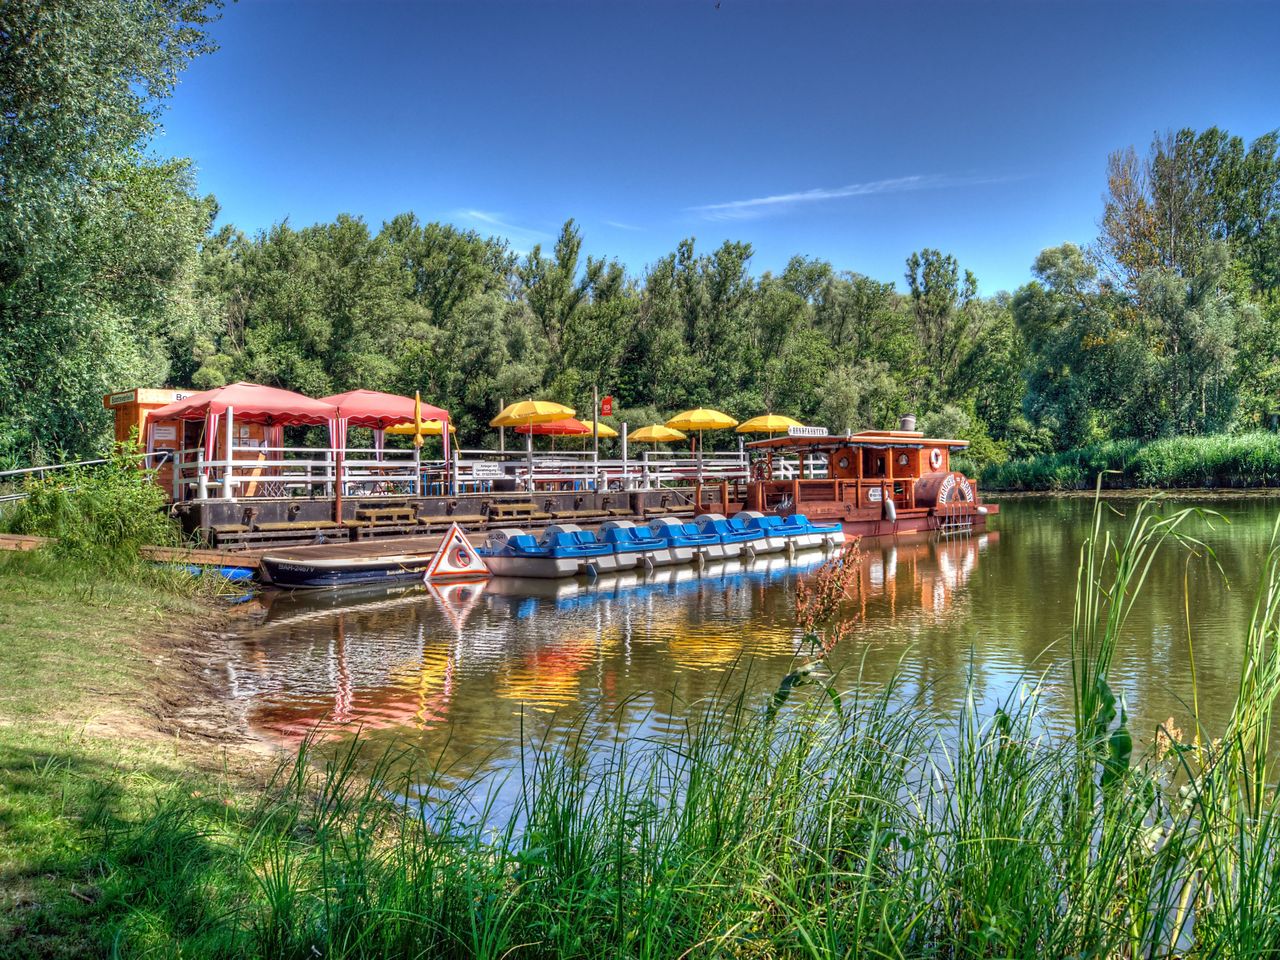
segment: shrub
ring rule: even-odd
[[[178,525],[165,514],[166,499],[163,492],[154,482],[150,472],[138,469],[132,456],[120,454],[103,466],[70,469],[55,476],[27,483],[25,498],[3,518],[7,532],[55,538],[54,551],[73,559],[119,564],[137,560],[139,548],[145,545],[172,545],[178,541]]]

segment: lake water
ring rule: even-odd
[[[658,576],[556,584],[513,581],[379,593],[279,595],[263,599],[264,612],[241,632],[230,676],[232,696],[246,700],[251,726],[266,737],[291,745],[321,724],[323,738],[342,741],[360,730],[370,753],[409,747],[444,771],[439,782],[460,781],[516,763],[521,743],[554,738],[591,707],[590,730],[604,743],[619,736],[660,735],[707,697],[747,685],[771,691],[807,652],[794,624],[795,585],[823,560],[818,556],[661,571]],[[1070,628],[1079,548],[1090,527],[1092,503],[1084,498],[1007,500],[986,533],[946,541],[929,536],[865,542],[848,610],[856,629],[831,658],[842,683],[882,684],[896,673],[938,719],[954,716],[971,673],[978,697],[993,704],[1030,684],[1046,687],[1050,717],[1070,714],[1066,635]],[[1115,657],[1112,687],[1124,695],[1138,738],[1149,739],[1156,723],[1171,716],[1189,730],[1192,665],[1185,614],[1189,604],[1202,719],[1215,735],[1234,700],[1244,633],[1280,499],[1171,500],[1168,508],[1195,505],[1221,512],[1220,520],[1196,520],[1187,528],[1211,546],[1217,560],[1168,545],[1158,558]],[[1139,501],[1121,499],[1107,525],[1121,532]]]

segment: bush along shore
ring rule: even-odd
[[[1033,680],[989,716],[969,705],[950,721],[930,721],[905,688],[866,688],[851,678],[823,677],[821,660],[834,643],[857,640],[839,621],[842,563],[834,562],[800,598],[800,623],[815,651],[769,696],[721,696],[679,733],[661,739],[611,740],[590,715],[558,747],[527,743],[512,776],[518,800],[499,809],[491,782],[439,793],[433,769],[409,769],[407,756],[388,756],[368,769],[356,741],[318,751],[307,745],[260,791],[189,779],[130,783],[131,791],[77,790],[59,763],[34,761],[26,770],[27,793],[48,792],[60,841],[54,859],[79,880],[78,918],[94,949],[123,956],[273,957],[953,957],[1080,956],[1192,958],[1273,956],[1280,944],[1280,812],[1267,745],[1280,676],[1280,548],[1273,544],[1258,587],[1256,611],[1242,645],[1239,702],[1222,730],[1160,728],[1150,744],[1137,743],[1108,678],[1111,658],[1155,550],[1198,547],[1181,533],[1189,511],[1160,515],[1146,504],[1117,541],[1097,523],[1083,554],[1070,645],[1072,723],[1057,733],[1042,714],[1042,692]]]
[[[982,488],[993,491],[1063,491],[1092,489],[1101,474],[1104,489],[1249,488],[1280,486],[1280,433],[1253,432],[1244,434],[1173,437],[1147,442],[1132,440],[1109,441],[1073,450],[988,465],[980,474]]]

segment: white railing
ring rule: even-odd
[[[643,451],[638,458],[600,459],[590,451],[529,451],[455,450],[452,461],[422,460],[415,449],[346,449],[340,462],[343,497],[443,495],[511,491],[566,491],[643,490],[692,485],[700,478],[707,483],[748,478],[748,460],[738,452],[711,452],[699,457],[663,451]],[[333,449],[236,447],[232,459],[206,459],[203,449],[173,451],[171,493],[174,500],[304,496],[334,497],[340,469]]]

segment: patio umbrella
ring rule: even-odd
[[[438,419],[423,419],[419,427],[415,429],[415,423],[397,424],[386,428],[386,434],[412,436],[416,434],[421,437],[436,436],[441,436],[443,432],[443,424]],[[451,422],[448,427],[450,435],[456,435],[457,427]]]
[[[523,425],[531,426],[574,417],[575,409],[551,401],[527,400],[508,404],[489,424],[493,427],[513,427],[518,428]],[[527,434],[529,487],[532,491],[533,479],[533,457],[532,434]]]
[[[275,429],[286,425],[313,425],[328,424],[332,446],[336,447],[340,413],[335,405],[283,389],[238,381],[229,385],[194,394],[152,411],[148,417],[148,433],[156,423],[165,420],[203,420],[205,424],[205,458],[213,460],[220,420],[225,422],[228,463],[233,458],[232,438],[235,422],[264,424]],[[227,498],[231,496],[230,480],[224,478]]]
[[[792,427],[803,427],[800,422],[790,417],[774,414],[766,414],[752,418],[736,427],[736,432],[742,434],[763,433],[771,435],[779,433],[785,433]]]
[[[552,437],[552,449],[554,449],[554,438],[560,436],[579,436],[586,437],[592,435],[592,425],[574,418],[566,418],[559,420],[521,426],[514,429],[520,435],[547,436]],[[619,436],[617,431],[605,424],[597,422],[597,435],[601,439],[615,438]]]
[[[673,429],[687,432],[694,431],[698,432],[698,465],[699,481],[701,481],[703,460],[703,433],[708,430],[728,429],[738,425],[738,421],[719,411],[706,408],[697,408],[679,413],[667,421],[666,426]]]
[[[668,443],[682,441],[687,439],[687,435],[679,431],[660,424],[654,424],[639,429],[629,434],[629,440],[644,443]]]

